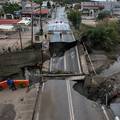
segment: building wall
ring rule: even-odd
[[[2,5],[6,3],[7,2],[12,2],[10,3],[14,2],[21,3],[21,0],[0,0],[0,5]]]
[[[17,2],[15,3],[20,3],[22,1],[20,0],[9,0],[12,4],[12,2],[14,3]]]
[[[7,2],[9,1],[7,0],[0,0],[0,5],[2,5]]]
[[[89,9],[90,10],[95,9],[99,9],[100,6],[104,6],[104,10],[108,10],[112,12],[111,13],[114,15],[120,15],[120,2],[108,1],[97,1],[95,2],[81,2],[81,9]]]

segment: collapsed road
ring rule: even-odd
[[[73,86],[76,82],[69,79],[61,80],[57,80],[55,79],[49,80],[49,77],[46,81],[46,82],[43,82],[40,92],[39,99],[35,114],[35,118],[33,119],[42,120],[89,120],[105,120],[108,118],[106,118],[105,114],[102,110],[100,105],[96,103],[89,100],[82,96],[77,92],[73,89]],[[71,48],[70,48],[66,51],[62,52],[62,55],[58,55],[57,51],[53,52],[52,56],[49,63],[49,72],[59,71],[63,73],[66,72],[70,72],[75,73],[82,74],[82,67],[79,56],[77,47],[75,46]],[[56,34],[52,34],[50,38],[50,42],[57,40],[55,44],[57,44],[57,42],[71,42],[75,41],[74,36],[71,34],[63,34],[62,39],[59,39],[59,33],[54,33]],[[66,21],[68,19],[65,17],[64,8],[59,7],[56,12],[57,19],[58,18]],[[112,118],[110,118],[107,120],[112,120]],[[44,77],[41,79],[44,81]]]
[[[78,93],[73,89],[73,87],[76,82],[69,79],[61,80],[57,80],[55,79],[51,80],[47,79],[45,83],[42,84],[42,89],[40,89],[40,92],[39,101],[37,105],[37,110],[35,114],[35,119],[40,120],[67,120],[65,119],[74,120],[101,120],[106,120],[106,117],[103,112],[100,105],[87,99]],[[59,71],[65,73],[63,72],[68,72],[76,74],[82,74],[82,66],[80,58],[77,47],[76,46],[76,42],[72,33],[73,32],[71,32],[67,34],[63,34],[62,39],[58,39],[59,34],[56,33],[51,35],[50,40],[51,40],[50,44],[53,46],[52,42],[56,42],[53,40],[58,40],[56,44],[60,43],[61,44],[62,43],[63,48],[58,49],[54,49],[52,52],[49,64],[49,72]],[[26,66],[30,66],[38,64],[41,60],[41,52],[37,51],[36,50],[37,54],[36,55],[30,51],[30,52],[29,56],[25,55],[25,58],[21,57],[24,61],[18,64],[19,69],[20,69]],[[64,8],[62,7],[61,9],[61,7],[57,9],[56,14],[57,18],[67,21],[66,15],[64,12]],[[11,63],[11,66],[16,66],[15,61],[17,59],[12,58],[13,63]],[[62,54],[58,54],[64,47],[67,49],[62,51]],[[13,74],[14,72],[12,74],[8,74],[8,76]],[[2,62],[5,60],[3,58]],[[27,58],[31,58],[32,59],[27,59]],[[55,44],[56,48],[59,48],[56,46]],[[6,56],[6,60],[8,59]],[[44,76],[42,79],[44,80]],[[113,119],[109,118],[109,120]],[[68,46],[65,45],[69,44],[68,45]],[[64,43],[67,42],[69,43]],[[22,63],[23,65],[20,64]]]

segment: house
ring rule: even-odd
[[[2,5],[9,1],[10,0],[0,0],[0,5]]]
[[[30,26],[31,20],[30,18],[25,18],[23,19],[0,19],[0,31],[5,32],[13,32],[14,30],[14,32],[19,29],[17,28],[20,27],[22,32],[23,31],[30,29],[28,27],[29,24]]]
[[[81,10],[83,14],[84,15],[93,16],[91,15],[96,16],[99,12],[99,11],[104,9],[105,10],[110,11],[113,16],[120,16],[120,2],[114,1],[92,1],[90,2],[81,2]]]
[[[92,16],[96,16],[100,10],[104,9],[104,5],[100,2],[93,1],[95,2],[91,1],[93,2],[81,2],[81,10],[83,15]]]
[[[40,12],[39,4],[28,2],[26,2],[26,3],[22,9],[22,16],[25,17],[31,17],[32,13],[34,16],[39,16],[41,13],[43,16],[47,16],[47,15],[49,12],[50,11],[46,8],[44,8],[42,7]]]
[[[17,3],[21,3],[21,0],[0,0],[0,5],[2,5],[6,3],[6,2]]]

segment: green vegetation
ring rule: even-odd
[[[106,51],[110,51],[114,50],[114,49],[116,46],[117,45],[120,43],[119,29],[118,25],[119,27],[119,23],[115,22],[110,22],[106,21],[108,22],[103,21],[105,22],[100,22],[95,28],[91,28],[82,33],[81,38],[87,45],[89,48],[98,49],[102,49]]]
[[[42,6],[43,2],[43,0],[32,0],[32,2],[34,2],[40,5],[40,8]]]
[[[77,10],[73,10],[71,9],[68,13],[68,19],[72,22],[73,26],[77,29],[79,29],[81,21],[81,13]]]
[[[31,0],[34,2],[39,3],[39,4],[43,2],[43,0]]]
[[[9,13],[13,14],[15,10],[16,11],[18,11],[22,8],[21,7],[19,4],[15,3],[5,3],[3,6],[4,13]]]
[[[111,17],[111,15],[110,11],[104,10],[106,11],[102,11],[98,14],[97,19],[98,20],[104,20],[106,18]]]

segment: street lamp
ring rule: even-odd
[[[39,4],[40,6],[40,35],[44,35],[43,34],[42,22],[42,18],[41,9],[43,0],[31,0],[34,2]]]

